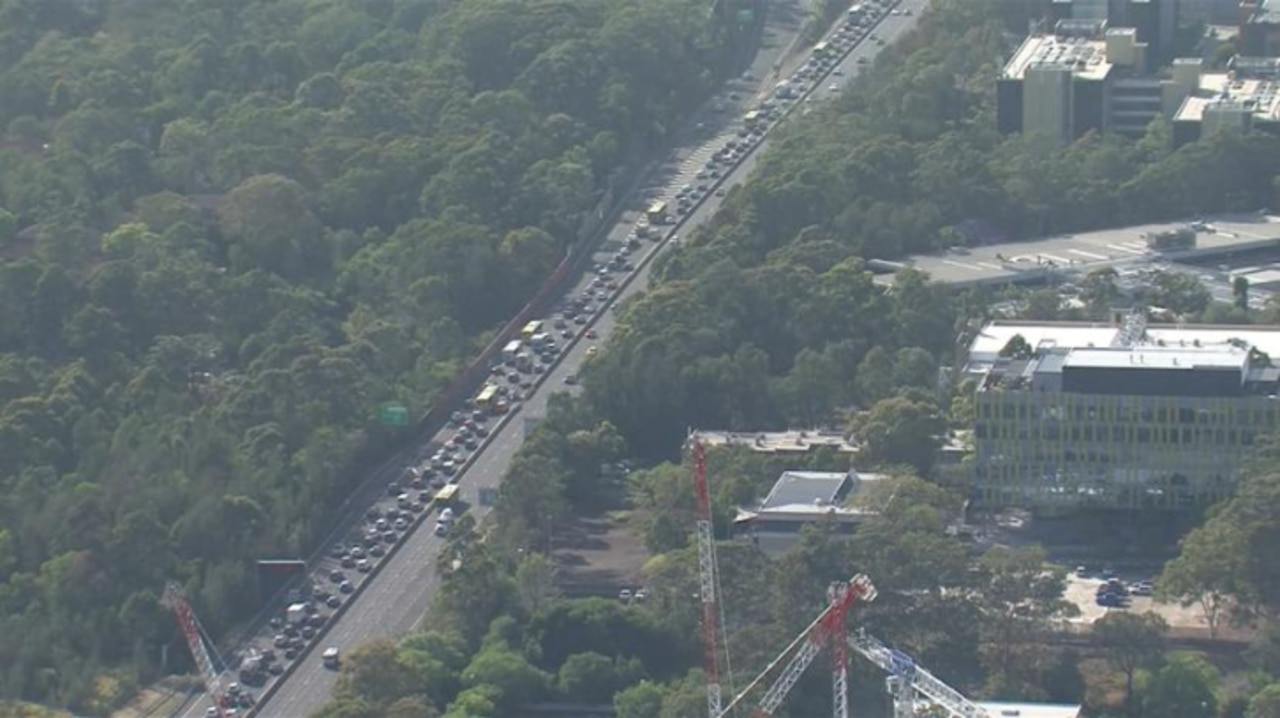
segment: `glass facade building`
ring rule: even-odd
[[[1021,506],[1033,508],[1183,508],[1216,501],[1232,493],[1239,467],[1259,438],[1280,427],[1280,374],[1265,353],[1240,341],[1209,346],[1171,346],[1145,342],[1142,327],[1126,342],[1123,330],[1117,330],[1115,345],[1063,347],[1051,342],[1034,348],[1024,340],[1010,342],[1011,350],[982,366],[976,395],[971,454],[962,471],[976,500],[987,506]]]

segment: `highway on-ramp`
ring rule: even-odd
[[[402,637],[418,626],[434,594],[439,580],[435,562],[444,542],[427,527],[406,533],[396,553],[389,557],[341,615],[336,617],[318,643],[350,650],[372,639]],[[565,348],[563,355],[539,387],[522,400],[520,408],[489,439],[459,480],[460,496],[478,519],[491,510],[480,503],[481,489],[495,489],[523,441],[525,421],[544,416],[549,395],[566,389],[565,377],[577,373],[590,347],[607,337],[616,322],[613,312],[605,309],[588,325],[600,338],[588,341],[582,334]],[[266,718],[307,718],[328,701],[337,674],[323,667],[317,655],[304,655],[303,661],[276,686],[255,713]],[[720,146],[737,131],[729,126],[739,105],[723,92],[721,112],[704,112],[688,146],[682,148],[657,173],[667,190],[693,180],[692,174],[706,157],[705,148]],[[771,75],[799,29],[802,16],[797,12],[776,13],[767,20],[766,39],[747,72],[755,87],[740,92],[748,96],[765,91],[778,79]],[[651,266],[648,254],[669,250],[678,243],[645,244],[634,260],[642,265],[621,291],[606,301],[609,308],[647,288]],[[926,0],[902,0],[896,8],[912,10],[912,15],[897,14],[885,17],[874,30],[887,46],[913,23]],[[602,255],[623,245],[644,204],[644,198],[637,195],[603,244]],[[844,81],[859,71],[858,57],[872,58],[882,47],[873,41],[863,41],[838,66],[842,71],[819,82]],[[710,194],[691,213],[680,219],[680,232],[686,232],[713,215],[722,200]],[[719,181],[721,189],[742,183],[753,168],[763,141]],[[202,718],[209,704],[206,698],[191,703],[181,714],[182,718]],[[373,483],[384,485],[402,473],[403,466],[387,465]],[[589,278],[584,277],[573,293],[583,293]],[[829,90],[821,85],[813,95],[820,96]],[[795,4],[779,2],[779,7]]]

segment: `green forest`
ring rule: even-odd
[[[493,0],[0,0],[0,366],[0,693],[101,714],[156,674],[160,645],[175,638],[173,619],[156,604],[165,579],[182,581],[214,635],[257,610],[252,558],[309,554],[364,466],[400,437],[376,423],[379,404],[396,400],[420,415],[496,328],[524,304],[566,252],[620,167],[663,145],[673,126],[707,95],[739,40],[708,27],[704,4],[687,0],[525,2]]]
[[[704,4],[685,0],[0,0],[0,372],[0,694],[102,715],[158,674],[159,646],[175,639],[173,621],[156,602],[165,579],[182,580],[208,628],[217,635],[256,610],[252,558],[310,553],[363,467],[402,438],[376,422],[378,405],[397,400],[419,415],[560,260],[621,167],[647,157],[719,82],[739,41],[708,26]],[[1168,125],[1157,121],[1140,141],[1091,134],[1063,149],[1036,136],[1000,137],[993,128],[995,66],[1026,28],[1027,3],[938,0],[913,34],[886,50],[849,91],[776,131],[752,181],[730,193],[720,214],[662,259],[655,287],[621,311],[619,328],[584,370],[582,398],[558,398],[503,480],[494,533],[458,531],[426,632],[352,651],[325,718],[487,718],[544,699],[615,704],[621,718],[685,718],[702,710],[688,468],[676,462],[687,426],[757,430],[842,421],[865,449],[859,460],[894,471],[893,503],[847,544],[820,527],[786,561],[770,562],[747,545],[727,543],[720,554],[738,677],[757,671],[820,608],[827,583],[864,570],[884,596],[858,619],[973,695],[1082,701],[1144,718],[1278,715],[1280,652],[1268,637],[1251,652],[1246,690],[1198,655],[1163,654],[1157,622],[1119,619],[1101,630],[1107,671],[1122,678],[1122,696],[1098,696],[1074,654],[1045,648],[1052,621],[1066,614],[1062,573],[1035,550],[974,553],[944,528],[964,497],[932,482],[936,436],[963,420],[966,402],[937,394],[937,368],[950,366],[957,330],[986,311],[988,296],[953,293],[906,272],[889,294],[875,288],[864,262],[957,244],[956,223],[978,218],[1021,237],[1274,203],[1280,141],[1266,136],[1221,136],[1173,150]],[[1234,501],[1193,534],[1158,584],[1163,596],[1201,603],[1224,621],[1270,620],[1279,602],[1267,550],[1280,524],[1276,477],[1261,467]],[[640,467],[627,478],[633,525],[654,555],[645,570],[652,597],[643,605],[559,597],[552,563],[537,549],[546,519],[591,510],[608,487],[599,466],[628,458]],[[722,529],[735,506],[761,493],[781,467],[733,452],[712,453],[716,514]],[[1227,317],[1185,287],[1167,287],[1191,313]],[[826,677],[813,675],[797,709],[825,706]],[[882,696],[882,677],[861,666],[857,694]],[[1058,313],[1033,293],[1027,312]],[[816,454],[812,468],[839,467],[836,456]]]
[[[352,653],[322,718],[502,717],[521,704],[563,701],[614,705],[619,718],[683,718],[704,712],[698,616],[691,468],[679,456],[688,426],[756,431],[838,423],[862,445],[857,462],[895,475],[863,500],[880,509],[846,542],[820,524],[784,560],[770,561],[748,542],[724,542],[719,549],[727,638],[739,689],[821,609],[827,585],[862,570],[874,578],[881,596],[855,620],[975,698],[1086,703],[1093,715],[1144,718],[1269,718],[1280,714],[1280,634],[1266,629],[1229,673],[1201,653],[1166,649],[1169,627],[1157,616],[1115,613],[1096,624],[1088,652],[1055,645],[1058,622],[1078,610],[1064,599],[1066,571],[1035,548],[980,550],[945,530],[966,496],[935,482],[937,437],[963,425],[969,410],[963,387],[940,396],[937,369],[954,364],[955,339],[967,322],[987,316],[991,300],[1016,299],[1022,316],[1044,319],[1101,316],[1116,287],[1104,272],[1085,281],[1086,308],[1064,309],[1054,291],[952,292],[906,270],[889,293],[875,288],[865,262],[958,244],[955,225],[971,218],[991,222],[1020,237],[1230,210],[1254,210],[1275,202],[1280,141],[1266,136],[1221,136],[1173,149],[1168,124],[1158,121],[1137,141],[1091,134],[1064,148],[1035,136],[1002,137],[993,131],[995,64],[1025,30],[1027,4],[937,0],[916,31],[886,51],[848,92],[777,129],[752,180],[731,192],[719,214],[660,260],[656,285],[620,312],[619,326],[582,371],[583,396],[558,396],[503,480],[493,531],[457,533],[444,558],[455,559],[422,632],[398,642],[377,642]],[[1195,531],[1156,583],[1161,599],[1213,611],[1219,622],[1271,621],[1278,601],[1270,548],[1280,525],[1276,471],[1263,463],[1243,480],[1241,494]],[[644,603],[562,597],[556,587],[556,565],[542,553],[548,523],[594,510],[616,481],[599,468],[622,457],[637,462],[625,481],[628,524],[651,550],[644,579],[651,595]],[[708,454],[717,528],[723,538],[734,508],[762,494],[783,469],[847,469],[849,460],[821,450],[798,462],[767,459],[739,447]],[[1211,306],[1209,296],[1171,276],[1154,283],[1150,300],[1201,321],[1274,321],[1280,313]],[[792,715],[828,712],[828,676],[819,669],[803,679],[789,707]],[[853,695],[884,709],[883,675],[855,659]]]

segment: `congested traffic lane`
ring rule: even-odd
[[[443,543],[427,527],[408,534],[396,554],[388,559],[346,612],[334,621],[319,643],[324,646],[353,647],[378,637],[400,637],[414,628],[422,618],[439,583],[435,562]],[[545,382],[521,400],[522,406],[489,440],[459,480],[460,497],[480,519],[491,509],[478,503],[481,489],[495,489],[524,438],[525,419],[544,415],[549,395],[564,388],[564,377],[577,371],[593,341],[581,339],[565,348],[563,357],[550,372]],[[329,696],[337,673],[324,668],[316,657],[310,656],[282,681],[268,701],[259,706],[258,715],[274,718],[304,718],[322,706]],[[766,78],[799,28],[799,24],[774,27],[772,40],[757,53],[747,73],[750,78]],[[701,127],[690,131],[690,140],[696,143],[677,152],[673,163],[685,162],[716,126],[730,121],[742,106],[724,96],[717,100],[727,107],[721,112],[710,111],[696,120]],[[610,234],[610,244],[624,239],[637,217],[629,211]],[[612,313],[607,311],[593,323],[580,328],[580,338],[590,327],[602,336],[612,325]],[[585,290],[590,277],[584,278],[573,291],[577,295]],[[623,295],[638,291],[640,282],[632,282]],[[384,483],[396,477],[400,467],[384,476]],[[659,246],[646,243],[643,251],[657,251]],[[756,93],[743,91],[745,103]],[[438,445],[447,436],[435,438]],[[755,80],[760,86],[768,80]]]
[[[324,645],[351,647],[377,637],[397,637],[418,626],[440,581],[434,564],[443,542],[427,529],[409,534],[400,550],[346,614],[336,621],[323,641]],[[480,519],[491,509],[478,503],[481,490],[495,489],[525,437],[525,421],[544,416],[549,395],[566,389],[565,378],[578,373],[591,348],[607,337],[617,319],[609,308],[646,289],[652,265],[647,255],[679,247],[676,243],[645,244],[636,261],[643,262],[626,285],[607,302],[604,311],[578,333],[578,339],[565,345],[561,360],[549,371],[544,382],[523,400],[520,408],[480,452],[459,483],[460,496]],[[259,715],[282,718],[299,718],[310,714],[327,700],[336,674],[323,668],[316,659],[301,665],[263,708]],[[858,57],[871,58],[911,26],[926,0],[905,0],[897,7],[912,9],[912,15],[894,15],[883,17],[875,32],[885,43],[860,42],[839,65],[846,79],[859,71]],[[685,233],[708,219],[719,207],[723,199],[712,193],[680,221],[676,231]],[[750,174],[767,140],[767,136],[718,182],[726,188],[740,184]],[[625,241],[640,215],[643,202],[638,199],[609,234],[604,247],[618,247]],[[697,154],[696,149],[682,151],[669,169],[667,187],[676,186],[682,179],[676,168]],[[752,72],[764,78],[776,59],[758,60]],[[572,294],[584,293],[591,277],[584,277]],[[583,336],[587,328],[594,330],[599,340],[588,340]],[[715,137],[711,144],[723,142],[728,133]],[[814,94],[820,97],[821,85]]]

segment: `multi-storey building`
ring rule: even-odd
[[[1253,57],[1237,56],[1231,59],[1227,73],[1196,73],[1192,90],[1184,100],[1173,118],[1173,137],[1176,146],[1218,133],[1240,133],[1253,130],[1280,135],[1280,59],[1272,57]]]
[[[1182,508],[1215,501],[1232,493],[1240,465],[1259,438],[1280,427],[1280,370],[1271,365],[1270,352],[1280,352],[1280,328],[1154,325],[1132,316],[1114,325],[1071,323],[1024,324],[999,322],[986,325],[971,344],[967,372],[978,379],[970,459],[951,477],[968,481],[974,498],[988,506],[1022,506],[1039,509],[1114,508]]]
[[[1171,76],[1158,75],[1151,71],[1153,57],[1150,44],[1141,40],[1141,31],[1132,27],[1109,27],[1103,20],[1071,19],[1056,22],[1053,33],[1029,35],[1005,66],[997,83],[997,128],[1002,133],[1039,132],[1065,143],[1092,131],[1111,132],[1139,138],[1156,117],[1171,117],[1194,87],[1200,71],[1200,60],[1176,60]]]
[[[1239,33],[1237,44],[1242,54],[1267,57],[1280,55],[1280,3],[1275,0],[1242,0],[1239,4]]]
[[[1187,0],[1051,0],[1048,7],[1047,18],[1051,24],[1066,20],[1104,23],[1107,28],[1133,28],[1136,32],[1138,41],[1143,44],[1148,67],[1155,67],[1169,60],[1173,51],[1175,34]]]

